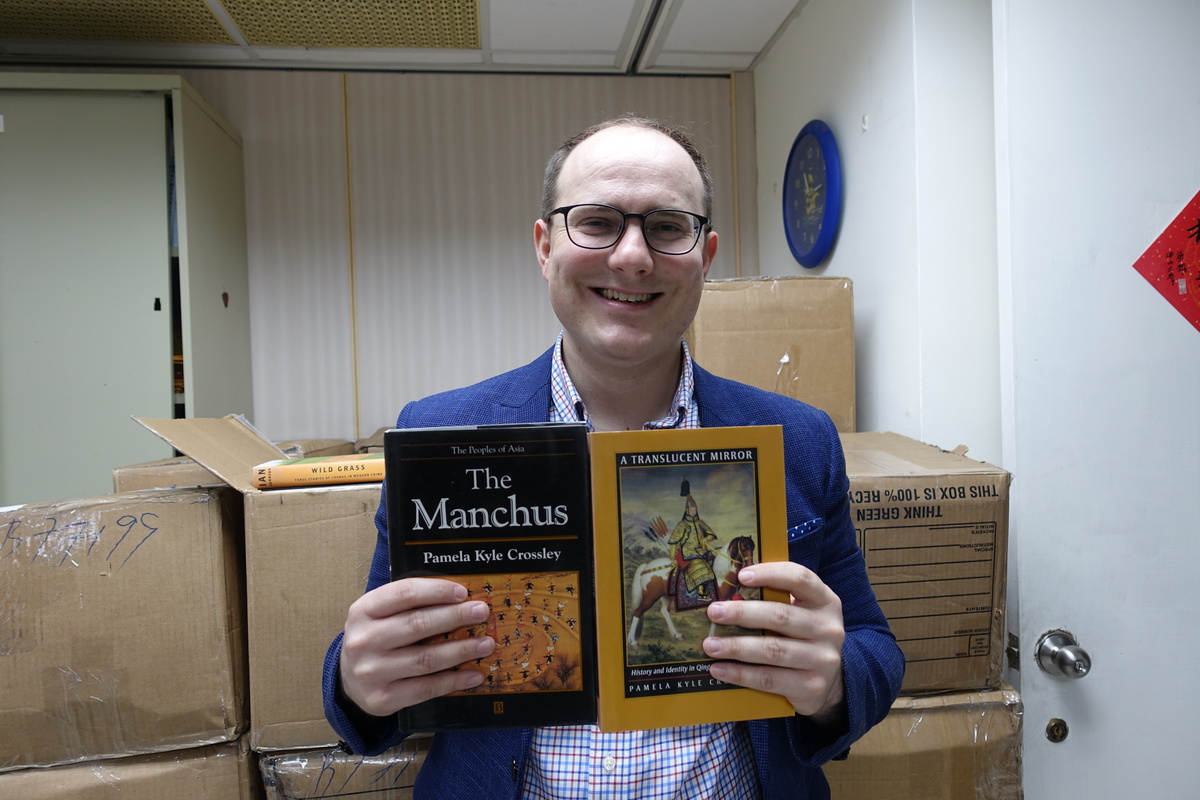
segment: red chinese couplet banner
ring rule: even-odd
[[[1160,236],[1132,266],[1195,327],[1200,331],[1200,193],[1197,194]]]

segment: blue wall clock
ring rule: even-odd
[[[815,268],[824,261],[832,247],[840,221],[842,200],[842,180],[840,159],[835,139],[829,127],[821,120],[812,120],[803,127],[793,143],[785,168],[783,199],[783,216],[788,244],[796,260],[805,268]]]

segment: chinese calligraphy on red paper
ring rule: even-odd
[[[1200,193],[1198,193],[1158,238],[1134,264],[1134,268],[1195,327],[1200,331]]]

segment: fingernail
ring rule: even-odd
[[[477,639],[476,644],[477,653],[480,655],[486,655],[490,653],[494,646],[494,641],[489,637],[484,637]]]
[[[755,577],[755,573],[753,568],[745,568],[739,572],[739,580],[744,583],[748,583],[753,581]]]
[[[474,687],[482,684],[484,679],[482,674],[473,670],[467,670],[467,682],[468,688]]]
[[[708,613],[710,620],[717,621],[723,620],[726,616],[727,611],[725,602],[714,602],[709,606]]]
[[[469,612],[470,619],[476,622],[481,622],[487,619],[490,613],[490,609],[485,602],[477,602],[470,607]]]
[[[460,602],[467,598],[467,588],[457,583],[453,591],[454,599]]]
[[[717,656],[723,650],[723,644],[719,638],[715,637],[709,637],[704,640],[703,648],[706,653],[712,656]]]

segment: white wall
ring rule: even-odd
[[[1010,568],[1020,575],[1021,691],[1025,706],[1024,783],[1027,798],[1196,797],[1195,709],[1200,708],[1200,689],[1189,672],[1200,656],[1200,639],[1192,633],[1199,590],[1195,566],[1200,559],[1200,418],[1194,410],[1200,391],[1200,333],[1132,266],[1200,190],[1200,102],[1193,87],[1200,72],[1200,5],[1193,0],[1089,3],[1082,0],[995,0],[997,152],[1004,403],[1004,461],[1015,474],[1010,526],[1019,547]],[[1030,656],[1041,634],[1056,627],[1071,630],[1091,656],[1094,668],[1083,680],[1059,680],[1040,672]],[[1192,279],[1175,298],[1200,309],[1200,285],[1195,279],[1200,250],[1192,241]],[[1052,717],[1066,721],[1071,733],[1060,745],[1040,734]]]
[[[792,136],[811,117],[824,117],[840,137],[846,176],[846,217],[838,247],[824,271],[855,279],[859,349],[859,428],[887,428],[945,446],[966,442],[974,454],[1012,470],[1010,579],[1008,629],[1019,636],[1021,693],[1025,707],[1023,790],[1028,798],[1185,797],[1195,794],[1194,719],[1198,690],[1186,674],[1200,647],[1189,631],[1197,594],[1200,426],[1192,401],[1200,392],[1198,333],[1132,266],[1200,188],[1200,103],[1191,87],[1200,69],[1200,7],[1192,0],[1088,3],[1083,0],[811,0],[756,70],[763,261],[786,262],[787,251],[778,219],[778,179]],[[1073,631],[1093,658],[1093,669],[1082,681],[1053,677],[1039,669],[1033,656],[1040,635],[1057,627]],[[1068,740],[1053,744],[1042,732],[1053,717],[1069,722]]]
[[[909,0],[881,3],[870,0],[810,0],[755,69],[761,270],[773,274],[823,274],[849,277],[854,281],[859,430],[892,430],[948,449],[967,444],[974,458],[1000,463],[1000,439],[990,11],[988,0]],[[804,270],[792,259],[783,233],[780,183],[786,157],[796,133],[812,118],[824,119],[838,138],[844,176],[844,215],[838,239],[829,261],[815,270]]]
[[[743,189],[738,212],[735,129],[745,129],[752,96],[735,98],[728,78],[675,78],[183,70],[181,74],[242,133],[245,154],[256,427],[273,439],[320,437],[358,438],[391,424],[405,401],[477,381],[527,362],[551,345],[560,327],[550,309],[534,255],[532,233],[539,206],[544,161],[564,138],[603,118],[629,111],[667,118],[690,130],[711,161],[717,190],[715,224],[723,236],[711,277],[735,277],[741,260],[754,261],[754,197]],[[738,223],[750,229],[737,237]]]

